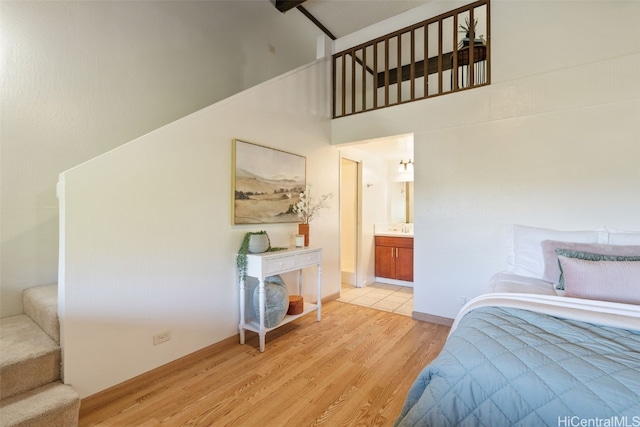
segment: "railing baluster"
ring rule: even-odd
[[[385,90],[384,88],[385,94],[385,106],[389,106],[389,84],[390,86],[389,77],[389,40],[388,37],[385,41]]]
[[[411,29],[411,39],[410,43],[411,47],[410,64],[410,90],[411,92],[410,97],[411,101],[415,101],[415,29]]]
[[[428,35],[428,23],[424,23],[424,67],[423,65],[424,70],[424,96],[425,98],[429,96],[428,82],[429,70],[428,44],[429,40]]]
[[[475,65],[475,27],[473,26],[474,20],[474,10],[472,7],[470,10],[469,21],[472,25],[471,31],[469,33],[469,62],[468,71],[469,83],[469,87],[475,86],[475,75],[474,71]]]
[[[342,56],[342,95],[341,110],[342,116],[346,116],[346,54],[345,52]]]
[[[452,75],[452,91],[459,90],[458,73],[458,45],[457,41],[458,23],[458,14],[453,15],[453,38],[454,42],[453,44],[452,67],[451,71]]]
[[[337,78],[336,76],[337,72],[336,67],[337,69],[337,62],[335,56],[332,62],[332,95],[333,93],[332,100],[332,117],[337,117],[337,107],[336,102],[337,102],[336,98],[337,88]]]
[[[490,15],[490,3],[488,0],[486,3],[486,14],[487,18],[486,25],[486,29],[487,35],[485,43],[486,54],[485,63],[485,69],[486,77],[483,83],[489,83],[491,80],[491,65],[489,60],[490,56],[490,45],[491,47],[490,36],[491,32],[490,29],[491,25],[489,17]]]
[[[402,35],[400,34],[396,37],[397,41],[397,58],[396,75],[397,91],[397,95],[396,104],[402,103],[402,83],[403,79],[402,66]]]
[[[378,81],[378,43],[373,44],[373,57],[374,55],[373,64],[374,64],[373,69],[373,74],[374,78],[373,85],[373,109],[376,109],[378,105],[378,86],[379,88]]]
[[[356,69],[355,50],[353,50],[351,54],[351,62],[352,60],[351,70],[351,114],[354,114],[356,111]]]
[[[438,21],[438,94],[443,94],[443,75],[442,77],[443,71],[442,55],[443,45],[442,41],[443,25],[443,21],[442,19]]]
[[[365,111],[367,110],[366,103],[366,69],[367,65],[366,56],[366,48],[365,46],[362,50],[362,107],[360,111]]]

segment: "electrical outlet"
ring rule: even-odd
[[[154,336],[153,337],[153,345],[158,345],[165,342],[169,341],[171,339],[170,332],[166,331]]]

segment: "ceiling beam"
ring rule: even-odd
[[[319,21],[305,8],[300,5],[296,8],[312,22],[332,40],[336,40],[336,37]]]
[[[270,0],[274,5],[280,12],[284,13],[294,8],[296,8],[311,21],[332,40],[336,40],[336,37],[306,9],[301,5],[307,0]]]
[[[291,9],[295,8],[305,2],[307,0],[275,0],[275,6],[279,11],[283,13],[286,12]]]

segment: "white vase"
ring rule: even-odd
[[[267,234],[254,234],[250,236],[248,248],[248,252],[253,253],[262,253],[268,250],[269,246],[269,239]]]

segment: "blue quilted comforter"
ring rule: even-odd
[[[522,309],[499,307],[480,307],[468,313],[448,339],[440,355],[422,371],[410,390],[396,426],[537,426],[640,426],[640,332],[594,325],[588,323],[562,319]]]

